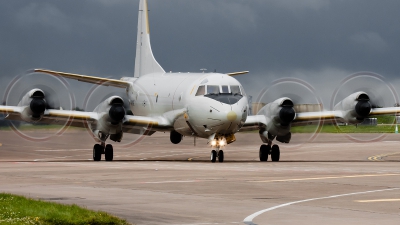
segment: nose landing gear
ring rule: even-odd
[[[211,161],[212,163],[216,162],[217,157],[219,162],[223,162],[224,160],[224,154],[223,150],[219,150],[217,148],[217,150],[212,150],[211,153]],[[218,152],[216,151],[218,150]]]
[[[211,152],[211,161],[212,163],[216,162],[217,159],[217,157],[219,162],[224,162],[224,153],[222,149],[225,146],[235,141],[236,139],[234,135],[235,134],[226,134],[222,135],[218,134],[214,134],[209,137],[209,143],[213,150]]]
[[[268,159],[268,155],[271,155],[271,160],[274,161],[279,161],[280,159],[280,150],[278,145],[273,145],[272,148],[270,143],[266,145],[262,145],[260,146],[259,155],[260,161],[267,161]]]

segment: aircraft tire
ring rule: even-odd
[[[268,156],[270,152],[271,148],[271,146],[269,145],[261,145],[260,148],[259,153],[259,157],[260,161],[266,161],[268,160]]]
[[[107,144],[105,148],[105,160],[108,161],[112,161],[113,159],[113,146],[111,144]]]
[[[211,161],[212,163],[216,162],[217,154],[216,150],[212,150],[211,153]]]
[[[280,157],[280,150],[278,145],[273,145],[271,149],[271,160],[274,161],[279,161]]]
[[[218,161],[220,162],[224,162],[224,154],[223,150],[219,150],[218,155]]]
[[[95,144],[93,148],[93,160],[95,161],[99,161],[101,160],[102,150],[103,152],[103,147],[99,144]]]
[[[173,129],[170,133],[170,139],[171,143],[175,144],[179,144],[181,141],[183,136],[181,136],[183,135],[174,130]]]

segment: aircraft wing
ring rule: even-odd
[[[48,74],[54,76],[58,76],[76,80],[89,83],[92,83],[105,86],[112,86],[116,87],[125,88],[129,87],[130,83],[126,81],[113,79],[98,77],[84,75],[68,73],[55,71],[40,69],[34,69],[34,72],[38,72]]]
[[[338,110],[334,111],[329,111],[311,112],[307,112],[297,113],[291,124],[299,124],[303,123],[306,124],[309,122],[328,121],[339,120],[345,120],[346,112]],[[243,127],[244,130],[253,130],[257,129],[261,126],[267,126],[270,120],[271,115],[251,115],[253,116],[248,116]],[[379,115],[395,115],[400,114],[400,107],[389,107],[385,108],[372,108],[369,114],[369,117]]]
[[[42,118],[37,122],[41,123],[71,126],[84,128],[88,126],[87,123],[95,124],[99,122],[104,115],[104,113],[62,110],[48,109],[43,112]],[[147,117],[141,116],[125,115],[122,122],[122,131],[128,133],[141,134],[150,135],[157,131],[162,131],[171,129],[172,127],[168,120],[167,120],[162,117]],[[0,113],[8,114],[4,119],[11,120],[24,121],[21,116],[26,108],[18,106],[0,106]]]
[[[297,113],[293,123],[304,122],[309,122],[323,120],[344,119],[345,113],[342,111],[336,110],[338,111],[329,111],[313,112],[309,112]],[[368,117],[380,115],[396,115],[400,113],[400,107],[388,107],[384,108],[372,108],[368,116]]]
[[[400,113],[400,107],[388,107],[386,108],[375,108],[371,109],[370,115],[396,115]]]
[[[310,122],[323,120],[327,120],[342,119],[343,117],[343,113],[340,111],[323,111],[319,112],[310,112],[296,113],[296,116],[293,122],[293,123],[306,122]]]

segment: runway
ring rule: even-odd
[[[114,144],[114,162],[92,162],[93,141],[85,130],[71,129],[61,135],[52,137],[45,141],[29,141],[17,135],[12,131],[0,131],[0,192],[8,192],[46,200],[69,204],[75,204],[96,210],[104,210],[139,225],[182,224],[192,225],[225,224],[398,224],[400,220],[400,134],[392,134],[381,136],[377,134],[361,134],[348,136],[339,134],[320,134],[310,142],[311,134],[294,134],[292,144],[281,144],[281,162],[258,162],[258,151],[261,141],[257,133],[237,133],[237,141],[225,148],[225,163],[209,163],[210,149],[205,140],[197,139],[195,147],[193,138],[185,137],[182,143],[175,145],[170,143],[168,134],[160,133],[141,139],[133,135],[125,135],[122,144]],[[25,134],[40,137],[51,135],[53,131],[42,130],[38,131],[24,131]]]

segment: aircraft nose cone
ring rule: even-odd
[[[237,115],[234,111],[230,111],[227,115],[227,117],[228,121],[232,121],[231,122],[236,120],[237,119]]]

